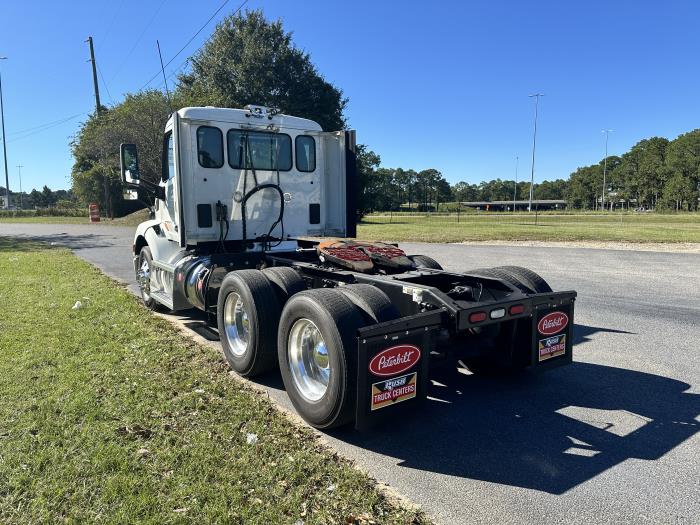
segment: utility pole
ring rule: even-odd
[[[601,211],[605,212],[605,201],[606,179],[607,166],[608,150],[608,143],[609,133],[615,131],[611,129],[605,129],[600,132],[605,133],[605,151],[604,166],[603,181],[601,203]]]
[[[518,171],[518,166],[519,158],[520,157],[516,156],[515,178],[514,190],[513,203],[513,212],[515,212],[516,208],[517,185]]]
[[[536,141],[537,125],[538,111],[538,106],[539,98],[545,94],[539,93],[529,95],[530,98],[534,97],[536,101],[535,108],[534,130],[533,133],[532,161],[531,168],[531,182],[529,196],[529,206],[528,211],[531,212],[532,210],[533,193],[534,181],[534,171],[535,161]]]
[[[17,168],[18,168],[19,180],[19,188],[20,206],[20,210],[24,209],[23,208],[22,191],[21,172],[21,168],[25,167],[22,165],[18,165]]]
[[[4,168],[6,183],[6,191],[5,208],[9,210],[10,204],[10,196],[9,179],[7,163],[6,136],[5,132],[4,115],[4,111],[2,91],[2,79],[0,73],[0,118],[2,125],[3,148]],[[5,60],[8,58],[3,56],[0,59],[1,60]]]
[[[99,93],[99,87],[97,73],[97,68],[94,53],[93,39],[90,35],[86,41],[89,45],[90,55],[90,61],[92,65],[93,80],[96,109],[96,115],[100,114],[102,110]],[[104,195],[105,203],[104,201],[105,208],[111,208],[109,196],[109,184],[108,177],[105,173],[104,180]]]
[[[90,35],[86,41],[89,45],[90,55],[90,59],[88,60],[92,63],[92,67],[94,90],[95,101],[96,107],[96,112],[100,113],[102,107],[100,101],[98,80],[97,73],[96,63],[94,55],[94,51],[93,40]]]

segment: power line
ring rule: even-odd
[[[89,114],[85,112],[82,112],[58,121],[53,122],[42,126],[38,126],[29,130],[24,130],[24,132],[15,132],[11,135],[21,135],[19,136],[15,136],[7,141],[12,142],[24,139],[29,137],[60,125],[70,121],[76,118],[85,115]]]
[[[149,28],[164,5],[167,0],[162,0],[147,23],[127,54],[126,54],[117,68],[110,81],[110,82],[114,80],[121,71],[126,63]]]
[[[109,98],[112,103],[114,105],[114,101],[112,97],[99,65],[100,64],[96,64],[97,66],[98,72]]]
[[[192,56],[190,56],[176,68],[172,70],[171,71],[167,76],[167,80],[172,80],[180,71],[190,60]],[[156,87],[159,89],[164,86],[164,82],[162,82]]]
[[[167,75],[167,79],[170,80],[174,78],[190,61],[195,54],[192,54],[187,57],[178,67],[170,71],[171,72]],[[232,14],[238,13],[241,9],[247,2],[245,2]],[[206,44],[211,38],[211,36],[205,40],[202,45]],[[164,86],[164,82],[162,82],[158,85],[158,89]]]
[[[186,43],[165,65],[163,69],[171,64],[189,45],[201,32],[231,0],[225,0],[224,2]],[[142,86],[140,87],[138,91],[142,91],[146,87],[161,74],[161,70],[159,70]],[[248,2],[250,0],[244,0],[242,4],[234,11],[234,15],[240,11]]]
[[[79,113],[68,117],[66,117],[45,123],[21,130],[16,131],[7,134],[9,137],[25,133],[30,131],[34,131],[36,129],[41,128],[55,124],[59,124],[77,117],[86,113]]]
[[[108,40],[108,38],[111,34],[117,20],[123,20],[123,17],[119,16],[120,13],[123,9],[126,0],[122,0],[119,4],[115,14],[112,16],[111,21],[108,27],[102,40],[103,44]]]

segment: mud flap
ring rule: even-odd
[[[573,356],[574,298],[545,295],[533,299],[533,304],[531,352],[531,365],[537,370],[544,370],[571,363]]]
[[[359,331],[356,415],[356,429],[361,430],[371,427],[373,423],[385,417],[413,409],[427,396],[430,353],[434,347],[436,333],[442,324],[445,312],[441,310],[423,313],[363,328]]]

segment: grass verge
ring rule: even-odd
[[[177,335],[168,323],[151,315],[125,290],[68,251],[0,237],[0,275],[13,285],[0,288],[0,470],[0,523],[307,523],[427,523],[427,518],[413,510],[400,508],[385,499],[368,477],[318,443],[313,433],[292,424],[265,399],[228,376],[228,369],[220,355]],[[71,309],[78,300],[83,307]]]
[[[59,216],[36,216],[12,217],[0,215],[0,225],[3,223],[33,223],[56,224],[91,224],[87,214],[83,217]],[[144,209],[125,216],[113,219],[102,217],[99,223],[93,223],[99,225],[128,226],[135,226],[148,219],[149,211]]]
[[[689,242],[700,242],[700,213],[674,215],[621,213],[603,214],[559,215],[547,214],[539,215],[536,220],[533,214],[484,213],[479,215],[461,215],[457,223],[457,214],[432,217],[428,215],[366,216],[358,226],[358,238],[374,240],[445,242],[504,240],[509,241],[603,241],[668,243]]]
[[[570,214],[540,213],[535,220],[534,214],[520,213],[516,214],[502,213],[461,214],[458,223],[457,215],[403,214],[388,215],[382,214],[366,216],[358,226],[358,238],[376,240],[438,242],[489,241],[599,241],[645,243],[700,243],[700,213],[675,214],[591,213]],[[89,223],[87,219],[71,217],[0,218],[0,229],[3,222],[63,223]],[[134,226],[147,219],[148,212],[143,210],[122,218],[102,221],[99,225]]]
[[[0,217],[0,226],[4,223],[32,223],[55,224],[90,224],[89,218],[85,217],[75,217],[53,216],[34,216],[32,217]]]

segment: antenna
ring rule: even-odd
[[[161,66],[162,74],[164,79],[166,92],[171,113],[173,111],[170,94],[164,69],[163,62],[159,41],[157,39],[157,45],[160,62]]]

